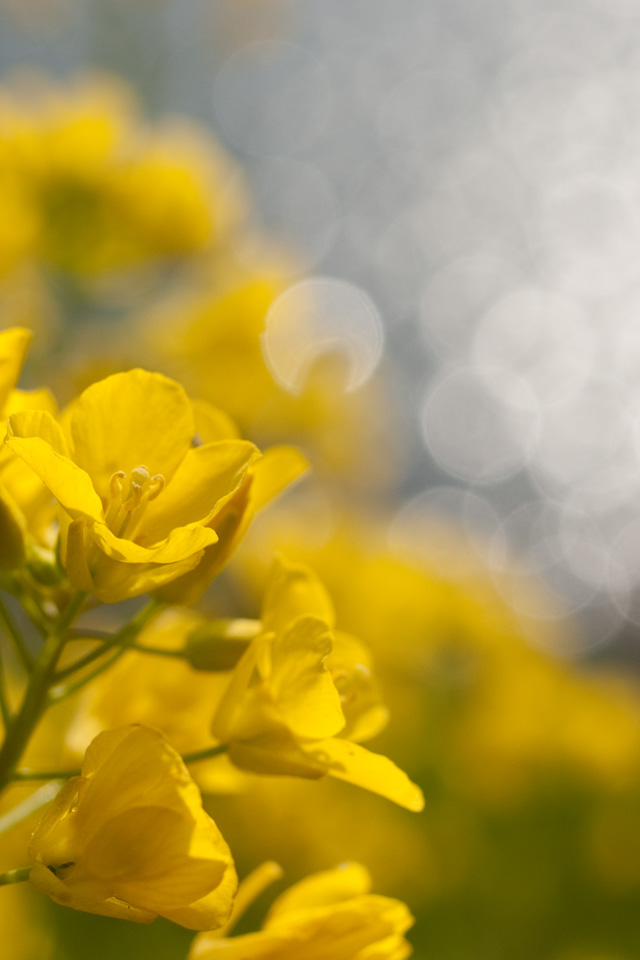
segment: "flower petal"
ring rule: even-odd
[[[90,535],[94,541],[106,555],[112,559],[128,563],[155,563],[160,564],[177,562],[191,556],[217,540],[217,535],[212,529],[195,524],[172,529],[167,537],[155,546],[143,546],[131,540],[119,538],[103,523],[96,523],[91,528]]]
[[[328,906],[370,892],[371,888],[371,877],[365,867],[357,863],[348,862],[335,869],[315,873],[290,887],[274,901],[266,919],[265,926],[269,925],[272,921],[289,913],[305,909]]]
[[[55,411],[49,410],[45,406],[32,408],[26,405],[20,405],[11,414],[9,420],[9,436],[27,439],[37,437],[45,441],[60,455],[70,458],[70,451],[62,429],[54,417]]]
[[[309,468],[309,463],[305,456],[295,447],[284,445],[278,445],[269,448],[263,452],[263,456],[253,468],[253,480],[250,495],[250,508],[254,513],[272,500]]]
[[[104,603],[111,603],[153,592],[175,579],[184,575],[196,567],[204,555],[204,551],[199,551],[184,559],[173,563],[153,564],[137,564],[121,562],[102,555],[96,565],[91,593]]]
[[[191,809],[194,821],[201,806],[200,795],[179,755],[168,743],[160,732],[151,728],[139,726],[128,726],[101,733],[88,747],[82,769],[82,775],[87,781],[82,787],[82,793],[76,816],[79,831],[87,840],[107,820],[130,808],[141,806],[158,805],[181,812],[187,807]]]
[[[206,896],[184,907],[172,907],[162,910],[162,916],[189,929],[204,931],[223,926],[229,919],[233,907],[234,897],[238,885],[236,872],[232,862],[230,862],[218,886]]]
[[[280,556],[275,561],[264,598],[261,616],[264,630],[280,633],[300,617],[311,616],[321,619],[331,628],[335,623],[335,612],[331,598],[317,575],[306,565],[293,563]]]
[[[162,474],[168,483],[192,443],[195,428],[191,404],[183,388],[176,382],[160,374],[137,369],[113,375],[90,386],[70,407],[69,427],[74,447],[74,459],[91,477],[100,496],[108,497],[110,477],[117,471],[123,471],[128,475],[137,466],[144,465],[151,475]]]
[[[15,386],[19,378],[29,344],[32,338],[31,332],[24,328],[15,327],[0,332],[0,412],[4,411],[5,405],[11,391]]]
[[[307,744],[301,743],[301,748],[308,757],[317,764],[323,765],[330,775],[362,787],[387,798],[412,811],[419,812],[424,808],[424,798],[419,787],[411,782],[405,773],[386,757],[371,752],[359,745],[348,741],[334,738]]]
[[[112,889],[112,895],[127,902],[159,914],[170,908],[187,905],[208,895],[220,882],[230,860],[224,841],[219,849],[211,842],[206,857],[194,857],[189,853],[195,824],[181,812],[162,806],[146,805],[127,809],[105,821],[90,840],[84,851],[83,864],[87,874],[99,877],[101,882]]]
[[[97,521],[104,520],[102,504],[87,473],[61,452],[59,448],[62,434],[52,417],[44,411],[22,411],[9,418],[9,436],[6,444],[30,466],[66,511],[73,519],[84,518]]]
[[[173,478],[157,499],[149,503],[138,532],[135,537],[145,543],[156,542],[166,537],[171,529],[196,522],[206,523],[218,513],[239,487],[249,466],[260,454],[254,445],[246,441],[229,440],[208,443],[188,451]]]
[[[305,617],[295,621],[291,627],[273,641],[271,657],[271,674],[267,681],[271,698],[275,701],[277,711],[288,728],[297,736],[320,738],[333,736],[346,725],[338,692],[324,662],[332,650],[333,637],[326,623],[312,617]]]

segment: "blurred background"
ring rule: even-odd
[[[634,960],[640,941],[640,702],[636,685],[640,618],[640,322],[640,100],[639,9],[631,0],[395,0],[324,0],[1,0],[0,19],[0,308],[3,327],[23,323],[36,331],[26,385],[50,384],[62,403],[95,378],[134,363],[162,370],[233,415],[243,433],[262,445],[287,440],[305,448],[313,474],[261,519],[205,610],[256,616],[262,584],[276,548],[314,565],[336,598],[340,625],[371,642],[392,720],[379,742],[426,789],[427,813],[416,819],[335,785],[263,781],[241,797],[211,798],[211,808],[245,871],[266,855],[282,861],[290,878],[352,858],[369,864],[380,892],[404,897],[416,914],[416,957],[455,960]],[[148,932],[34,903],[56,928],[51,957],[184,958],[189,937],[161,923]],[[255,803],[265,828],[255,837]]]

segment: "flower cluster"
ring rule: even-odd
[[[276,556],[258,619],[212,619],[190,606],[225,567],[246,533],[253,517],[306,469],[306,459],[293,447],[277,446],[263,452],[240,435],[228,415],[204,402],[192,401],[177,381],[136,368],[92,384],[60,412],[48,392],[18,393],[15,388],[30,337],[18,327],[0,333],[0,400],[7,423],[0,460],[3,588],[19,603],[39,637],[35,647],[27,643],[4,604],[0,611],[22,661],[23,678],[0,684],[4,738],[0,752],[0,788],[23,779],[66,780],[36,825],[24,853],[31,865],[2,875],[4,882],[26,878],[56,903],[90,913],[148,923],[160,916],[203,934],[192,946],[193,958],[226,951],[229,956],[310,957],[326,952],[358,960],[371,956],[399,960],[410,952],[403,935],[413,921],[403,903],[371,893],[367,872],[356,864],[309,878],[275,901],[262,932],[229,939],[230,928],[257,890],[268,866],[247,879],[238,892],[232,852],[204,805],[197,782],[209,792],[244,791],[255,777],[340,778],[418,812],[423,807],[422,791],[390,760],[359,745],[380,732],[389,719],[365,642],[336,629],[336,615],[327,590],[310,567]],[[44,730],[57,702],[66,702],[66,756],[82,758],[79,770],[30,770],[22,766],[37,727]],[[149,603],[114,631],[87,625],[88,612],[149,594]]]

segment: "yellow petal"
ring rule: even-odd
[[[242,540],[257,510],[277,495],[306,469],[308,463],[296,449],[288,447],[274,447],[265,451],[261,458],[251,465],[243,483],[224,507],[211,521],[219,535],[219,541],[205,550],[204,558],[192,574],[177,581],[163,592],[163,601],[170,603],[192,603],[196,601],[212,581],[220,572]]]
[[[59,454],[70,459],[70,451],[63,431],[53,415],[55,411],[42,407],[31,407],[27,405],[21,405],[10,413],[9,436],[27,439],[37,437],[45,441]]]
[[[331,737],[344,727],[345,721],[338,692],[324,662],[333,647],[333,637],[325,622],[311,617],[305,617],[295,621],[291,627],[273,641],[271,657],[271,675],[267,681],[270,694],[284,723],[297,736],[318,738]]]
[[[262,775],[299,777],[306,779],[319,779],[327,775],[327,767],[303,751],[295,740],[285,733],[280,735],[274,734],[246,742],[239,741],[231,743],[228,749],[228,757],[239,769]]]
[[[88,842],[83,854],[84,869],[110,888],[113,896],[139,907],[160,914],[171,908],[189,904],[207,895],[219,884],[229,861],[227,852],[212,845],[206,858],[190,856],[189,849],[195,825],[181,812],[162,806],[145,805],[127,809],[105,821]]]
[[[267,645],[269,641],[260,636],[254,639],[241,657],[232,673],[226,689],[219,703],[212,723],[211,730],[214,737],[224,744],[234,739],[238,728],[243,722],[243,713],[246,707],[247,698],[250,694],[250,686],[261,655],[261,649]]]
[[[66,525],[61,524],[61,530],[63,545],[62,553],[64,566],[72,586],[76,589],[86,592],[92,592],[94,587],[93,578],[89,569],[87,556],[91,543],[87,535],[87,522],[81,518]]]
[[[107,497],[109,493],[109,481],[114,472],[123,471],[128,475],[137,466],[144,465],[151,475],[162,474],[168,483],[190,446],[195,430],[191,404],[183,388],[176,382],[159,374],[138,369],[116,374],[90,386],[72,405],[69,416],[69,427],[74,448],[74,459],[91,477],[100,496]]]
[[[159,497],[149,504],[136,537],[144,542],[153,543],[165,538],[172,528],[196,522],[206,523],[221,509],[239,487],[249,466],[260,454],[257,448],[249,442],[231,440],[209,443],[189,450],[173,477]]]
[[[337,960],[399,960],[410,955],[411,950],[402,935],[413,924],[413,918],[404,904],[390,898],[374,895],[361,895],[344,902],[323,908],[308,909],[289,914],[266,926],[262,932],[229,939],[220,940],[206,933],[196,938],[188,960],[212,960],[216,957],[234,960]]]
[[[201,808],[200,795],[180,757],[159,731],[140,726],[131,726],[104,732],[96,737],[87,750],[81,773],[86,778],[76,816],[78,831],[88,838],[107,820],[133,807],[155,805],[182,813],[186,805],[192,809],[194,816]]]
[[[223,960],[305,960],[304,954],[300,953],[299,946],[297,957],[293,958],[287,949],[288,945],[286,936],[266,934],[260,932],[222,940],[218,939],[215,934],[203,933],[196,938],[189,953],[188,960],[215,960],[219,958]]]
[[[343,864],[338,868],[313,874],[289,888],[275,900],[268,914],[266,924],[286,914],[304,909],[329,906],[360,895],[369,893],[371,888],[371,878],[367,870],[361,864],[351,862]]]
[[[154,546],[147,547],[130,540],[119,538],[103,523],[94,523],[89,534],[93,540],[108,557],[120,561],[133,564],[150,563],[164,564],[180,561],[203,549],[218,538],[214,530],[197,524],[172,529],[167,538]]]
[[[253,479],[250,497],[251,509],[255,512],[263,507],[277,496],[309,468],[308,460],[297,448],[285,445],[278,445],[269,448],[263,452],[263,456],[253,469]]]
[[[103,900],[97,900],[79,895],[71,889],[46,867],[41,864],[35,864],[31,870],[29,878],[32,885],[41,892],[49,895],[54,902],[85,912],[114,918],[130,920],[134,922],[149,924],[156,919],[157,914],[136,908],[128,904],[111,899]]]
[[[234,903],[234,898],[237,888],[237,876],[234,865],[230,862],[218,886],[207,895],[183,907],[172,906],[162,911],[162,916],[189,929],[198,930],[211,930],[221,927],[228,922]]]
[[[91,592],[102,602],[111,603],[153,592],[194,569],[202,559],[203,550],[175,563],[152,564],[135,564],[118,561],[103,555],[96,564]]]
[[[12,416],[9,421],[9,434],[7,444],[39,477],[52,494],[73,519],[84,518],[100,521],[104,518],[102,504],[93,487],[90,477],[71,460],[56,450],[49,440],[37,436],[21,436],[21,433],[40,420],[39,426],[50,437],[56,437],[55,422],[47,413],[23,411]]]
[[[29,344],[32,338],[31,332],[24,328],[10,328],[0,332],[0,412],[4,411],[7,400],[11,391],[15,386],[19,378]]]
[[[386,757],[371,752],[357,744],[342,739],[329,739],[307,744],[301,744],[301,748],[312,761],[324,767],[330,775],[362,787],[387,798],[412,811],[419,812],[424,808],[424,799],[420,788],[411,782],[405,773]]]
[[[55,417],[58,411],[56,400],[50,390],[46,388],[40,388],[31,391],[13,390],[10,395],[7,402],[7,416],[22,410],[38,410],[45,411]]]
[[[299,617],[314,616],[324,621],[330,628],[335,625],[335,614],[331,598],[317,575],[306,565],[291,562],[282,557],[278,557],[274,564],[264,598],[261,619],[265,631],[282,632]]]

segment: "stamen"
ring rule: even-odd
[[[147,501],[150,502],[158,497],[164,488],[166,482],[164,476],[161,474],[157,474],[150,478],[149,484],[147,490]]]
[[[131,512],[141,505],[143,493],[143,491],[141,487],[131,483],[130,488],[130,495],[122,504],[123,509],[128,512]]]
[[[150,475],[148,468],[142,464],[132,469],[129,475],[128,490],[126,485],[127,475],[122,471],[116,471],[110,479],[110,498],[105,507],[105,517],[107,525],[119,537],[132,538],[135,529],[139,523],[147,503],[157,498],[164,488],[166,481],[162,474]]]
[[[110,491],[111,499],[121,498],[124,488],[123,482],[126,478],[126,475],[124,471],[117,471],[110,477]]]

